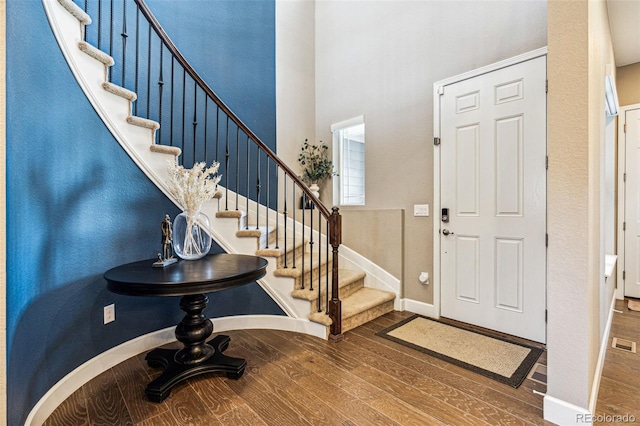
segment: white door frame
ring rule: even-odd
[[[440,161],[441,152],[439,144],[435,144],[440,138],[441,133],[440,124],[440,98],[445,86],[453,84],[523,62],[543,56],[547,55],[548,50],[546,46],[493,64],[492,64],[455,76],[434,83],[433,104],[434,154],[434,177],[433,222],[433,315],[436,319],[440,317],[441,304],[440,296],[441,298],[440,237],[439,239],[441,223],[440,218],[441,213],[440,190],[440,176],[441,172]]]
[[[625,245],[623,225],[625,218],[625,199],[626,201],[624,174],[626,161],[626,139],[623,144],[622,138],[625,134],[624,127],[626,123],[626,112],[630,110],[640,109],[640,104],[634,104],[621,107],[619,109],[617,128],[617,147],[618,151],[617,162],[617,253],[617,261],[618,267],[616,271],[616,279],[617,287],[615,291],[616,298],[620,300],[624,300],[624,288],[625,282],[623,279],[623,273],[626,267],[625,256]]]

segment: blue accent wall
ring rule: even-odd
[[[121,263],[154,257],[160,247],[160,224],[166,212],[175,217],[178,210],[142,173],[106,129],[74,79],[51,32],[40,0],[7,1],[7,277],[8,425],[21,425],[37,401],[61,378],[91,358],[132,338],[176,324],[181,318],[177,298],[139,298],[116,295],[106,291],[103,272]],[[272,0],[257,2],[152,0],[150,5],[160,22],[197,71],[265,142],[275,145],[275,4]],[[209,296],[211,303],[206,313],[212,317],[240,314],[282,314],[281,310],[255,283]],[[116,304],[116,322],[102,325],[103,305]]]

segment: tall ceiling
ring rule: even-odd
[[[612,38],[613,48],[617,67],[640,62],[640,0],[607,0],[608,12]]]

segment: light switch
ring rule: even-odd
[[[427,204],[421,204],[417,205],[414,205],[414,216],[429,216],[429,205]]]

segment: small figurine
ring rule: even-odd
[[[164,220],[161,225],[162,235],[162,253],[158,253],[158,260],[152,264],[153,267],[164,267],[171,264],[177,262],[177,258],[175,258],[173,254],[172,239],[172,224],[170,218],[167,213]]]

